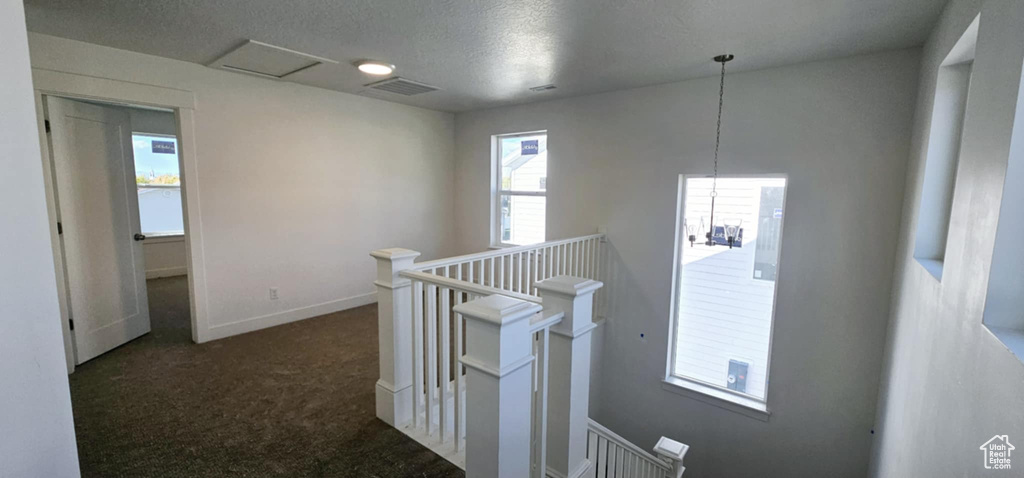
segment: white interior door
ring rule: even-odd
[[[144,268],[143,243],[135,235],[141,233],[129,114],[123,109],[49,97],[48,102],[59,220],[63,226],[61,237],[69,302],[69,314],[72,321],[76,364],[80,364],[150,331],[150,321]]]

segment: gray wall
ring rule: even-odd
[[[877,424],[877,435],[871,469],[873,477],[981,476],[984,471],[979,446],[997,434],[1009,436],[1020,452],[1024,437],[1024,366],[981,324],[1005,175],[1024,54],[1024,3],[1019,0],[952,0],[924,49],[912,149],[908,168],[904,214],[895,277],[893,306]],[[937,67],[980,10],[981,14],[979,37],[965,120],[942,281],[937,281],[912,258],[913,233],[918,219]],[[1024,469],[1024,456],[1014,455],[1013,472],[1000,472],[999,476],[1022,476],[1018,468]],[[1020,212],[1021,203],[1001,205]]]
[[[44,186],[22,2],[13,0],[0,3],[0,64],[4,65],[4,83],[0,91],[0,204],[0,285],[0,477],[74,477],[79,475],[68,382],[64,354]]]
[[[606,325],[597,405],[591,416],[648,450],[662,434],[690,444],[686,477],[863,477],[867,472],[885,337],[896,247],[890,233],[899,228],[921,51],[914,49],[737,74],[727,77],[721,167],[722,173],[785,173],[790,176],[768,400],[772,415],[767,423],[662,389],[668,339],[678,174],[710,173],[714,143],[718,77],[589,96],[456,115],[456,210],[458,236],[463,251],[482,250],[489,241],[490,135],[542,129],[549,130],[548,239],[580,235],[607,225],[610,244],[612,305]]]
[[[203,269],[192,273],[205,279],[207,327],[194,332],[202,342],[369,303],[375,300],[375,265],[368,252],[380,248],[402,246],[422,251],[424,259],[448,256],[454,221],[452,212],[454,115],[348,94],[219,70],[195,64],[33,33],[29,35],[32,65],[36,68],[83,75],[72,81],[80,83],[98,77],[188,91],[195,96],[194,121],[196,184],[184,184],[197,192],[199,220],[189,226],[202,231]],[[269,288],[279,288],[279,300],[269,300]]]

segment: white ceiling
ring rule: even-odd
[[[248,38],[339,61],[339,65],[321,65],[288,78],[306,84],[440,110],[463,111],[657,84],[717,74],[712,56],[729,51],[737,56],[729,71],[748,70],[920,45],[926,38],[946,2],[942,0],[332,0],[219,0],[215,1],[121,0],[26,0],[27,24],[32,31],[192,62],[207,64]],[[442,90],[411,97],[367,90],[362,86],[378,79],[358,72],[350,63],[365,57],[397,64],[397,75],[438,87]],[[527,88],[555,83],[556,90],[534,93]]]

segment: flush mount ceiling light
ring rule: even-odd
[[[362,60],[355,64],[359,70],[367,74],[381,76],[391,74],[395,69],[394,65],[379,61],[371,60]]]

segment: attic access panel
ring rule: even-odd
[[[252,40],[246,42],[210,63],[208,66],[267,78],[282,79],[290,75],[316,66],[325,63],[337,65],[337,61],[315,56]]]

